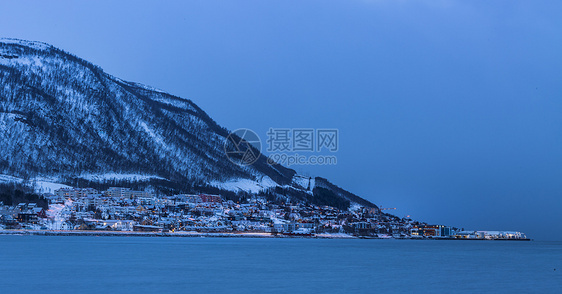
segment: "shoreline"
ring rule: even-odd
[[[103,237],[192,237],[235,238],[292,238],[315,239],[347,239],[378,240],[444,240],[467,241],[532,241],[532,239],[482,239],[478,238],[472,239],[450,238],[401,238],[367,237],[355,236],[344,234],[329,234],[305,235],[301,236],[297,235],[289,235],[281,234],[273,235],[269,233],[259,232],[199,232],[193,231],[171,232],[145,232],[123,231],[100,231],[78,230],[0,230],[0,235],[14,235],[21,236],[25,235],[32,236],[80,236]]]
[[[44,236],[84,236],[107,237],[208,237],[231,238],[299,238],[322,239],[358,239],[358,237],[347,235],[335,235],[329,236],[324,234],[311,236],[285,235],[280,234],[276,235],[273,235],[269,233],[251,232],[199,232],[193,231],[171,232],[145,232],[123,231],[103,231],[69,230],[0,230],[0,235],[21,235]]]

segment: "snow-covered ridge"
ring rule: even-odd
[[[122,81],[129,84],[134,86],[137,87],[142,88],[149,91],[157,92],[165,94],[167,94],[167,92],[163,90],[150,86],[145,84],[134,82],[127,82],[120,79]]]
[[[21,45],[24,46],[39,50],[45,50],[53,48],[53,46],[43,42],[23,40],[14,38],[0,38],[0,43],[11,44]]]
[[[41,175],[58,174],[52,171],[65,171],[68,175],[86,173],[86,176],[96,180],[119,179],[147,180],[164,174],[186,183],[193,181],[225,180],[234,177],[251,177],[250,173],[264,174],[255,170],[247,171],[230,162],[224,152],[224,134],[217,134],[218,129],[208,117],[188,99],[179,98],[152,87],[122,80],[107,73],[83,60],[43,43],[3,38],[0,42],[0,64],[5,66],[0,69],[0,110],[6,114],[0,114],[0,162],[8,162],[12,170],[5,169],[0,172],[23,177],[27,174],[26,162],[33,162],[33,173]],[[52,49],[39,52],[21,50],[20,46],[39,49],[50,47]],[[127,175],[98,176],[117,169]],[[162,104],[173,106],[165,108]],[[142,175],[130,175],[137,172]]]

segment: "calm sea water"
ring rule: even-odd
[[[260,239],[220,238],[80,237],[0,236],[0,293],[255,293],[274,292],[325,293],[407,293],[420,292],[443,293],[562,293],[562,242],[514,242],[375,240]]]

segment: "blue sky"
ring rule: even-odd
[[[521,230],[538,239],[560,239],[562,219],[562,26],[562,1],[342,1],[171,1],[134,1],[115,3],[111,1],[80,3],[61,1],[48,3],[19,1],[1,6],[0,13],[0,31],[2,36],[47,42],[99,65],[108,72],[124,79],[148,84],[194,101],[222,125],[230,129],[251,128],[264,137],[269,127],[292,128],[337,128],[341,131],[337,166],[298,166],[297,170],[331,179],[335,183],[382,206],[399,208],[395,213],[434,223],[448,224],[471,229]]]

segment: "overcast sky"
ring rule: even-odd
[[[127,80],[144,83],[192,100],[228,129],[251,128],[265,140],[268,128],[337,128],[341,131],[337,166],[294,166],[299,172],[326,177],[336,184],[385,207],[397,207],[396,214],[430,222],[480,230],[520,230],[537,239],[562,239],[562,1],[352,1],[206,1],[114,1],[64,2],[16,1],[0,6],[0,36],[47,42],[101,66],[106,72]]]

